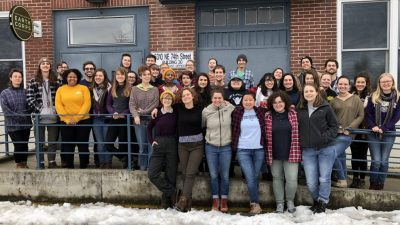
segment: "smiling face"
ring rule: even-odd
[[[151,80],[151,74],[150,70],[144,70],[141,75],[142,83],[145,84],[149,84]]]
[[[88,65],[85,65],[84,70],[85,75],[90,78],[93,77],[94,72],[95,68],[94,65],[90,64],[86,64]]]
[[[283,85],[286,91],[287,90],[292,90],[293,88],[294,82],[292,77],[288,75],[284,77],[283,81]]]
[[[302,58],[301,64],[303,65],[301,65],[304,70],[308,70],[311,69],[311,63],[309,59],[305,58],[303,60]]]
[[[323,74],[321,77],[320,86],[324,88],[325,89],[329,88],[331,84],[331,78],[330,74]]]
[[[184,104],[188,104],[193,103],[193,100],[194,98],[192,94],[189,90],[184,90],[182,93],[182,101]]]
[[[49,73],[51,69],[51,65],[49,61],[44,61],[40,63],[40,69],[42,73],[43,74],[47,74]]]
[[[282,113],[285,111],[285,103],[281,98],[280,96],[279,96],[275,98],[273,102],[273,108],[275,112]]]
[[[246,67],[247,63],[244,59],[240,58],[237,62],[238,68],[241,68],[242,69]]]
[[[198,86],[201,88],[205,88],[207,86],[208,82],[208,78],[204,76],[199,76],[198,79]]]
[[[97,71],[95,74],[94,80],[97,85],[99,85],[103,83],[105,79],[104,73],[101,71]]]
[[[209,71],[213,71],[217,64],[216,60],[214,59],[210,59],[208,63],[208,67]]]
[[[77,85],[78,78],[76,74],[74,72],[70,72],[67,76],[67,83],[69,86],[73,86]]]
[[[231,85],[232,89],[237,90],[238,90],[242,87],[243,83],[244,82],[240,79],[232,79],[231,81]]]
[[[337,67],[335,62],[328,62],[325,69],[327,73],[328,72],[330,74],[335,74],[337,71]]]
[[[164,97],[163,97],[161,102],[164,107],[169,107],[171,106],[173,101],[173,97],[171,95],[167,94],[166,93]]]
[[[273,75],[274,75],[274,76],[276,80],[280,80],[282,78],[283,72],[281,69],[276,69]]]
[[[361,92],[365,89],[367,85],[366,78],[364,77],[358,77],[355,82],[355,86],[357,91],[360,92]]]
[[[196,69],[195,68],[194,63],[191,61],[187,61],[186,66],[185,64],[185,69],[192,72]]]
[[[182,85],[186,87],[191,85],[191,81],[192,82],[189,75],[184,75],[186,74],[182,75],[181,79],[182,81]]]
[[[128,72],[127,77],[128,75],[128,82],[131,86],[132,85],[136,82],[137,77],[136,79],[136,74],[132,72]]]
[[[115,74],[115,78],[118,83],[118,84],[123,85],[125,81],[125,74],[124,74],[117,70]]]
[[[217,107],[220,107],[224,101],[224,99],[222,93],[217,92],[213,94],[212,99],[212,104]]]
[[[127,56],[123,56],[122,61],[122,66],[125,68],[130,68],[131,64],[131,57]]]
[[[349,91],[350,83],[349,85],[349,80],[345,78],[340,79],[340,77],[337,83],[337,88],[339,92],[339,93],[344,94],[348,92]]]
[[[13,87],[15,88],[19,88],[22,84],[23,78],[22,74],[19,72],[13,72],[10,78],[9,78]]]
[[[222,68],[219,68],[215,70],[215,75],[216,81],[223,81],[225,76],[225,75]]]
[[[306,85],[303,90],[303,94],[304,98],[307,102],[312,103],[314,102],[317,96],[317,89],[316,91],[315,87],[308,85]]]
[[[268,89],[272,89],[274,85],[274,81],[272,77],[269,77],[265,79],[265,87]]]
[[[382,75],[379,80],[379,85],[381,89],[384,93],[390,93],[394,84],[393,78],[389,75]]]
[[[250,94],[245,94],[247,95],[244,95],[242,100],[242,104],[244,108],[244,109],[248,110],[252,109],[255,105],[255,101],[254,97]]]
[[[309,84],[313,85],[314,83],[314,78],[312,74],[306,74],[305,77],[305,84]]]

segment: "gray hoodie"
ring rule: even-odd
[[[219,108],[211,104],[205,108],[202,112],[202,127],[206,127],[206,136],[205,134],[206,143],[217,147],[229,145],[231,142],[231,114],[235,107],[231,104],[226,105],[224,102]]]

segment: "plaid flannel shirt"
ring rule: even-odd
[[[32,124],[31,118],[28,114],[30,113],[27,105],[25,89],[19,88],[21,89],[15,89],[9,87],[1,92],[0,97],[1,106],[2,110],[5,115],[5,128],[6,132],[12,132],[25,129],[30,129]]]
[[[292,163],[301,162],[302,155],[300,146],[299,142],[298,123],[297,112],[293,110],[289,110],[288,113],[288,119],[291,126],[292,127],[291,132],[291,142],[288,162]],[[267,112],[265,115],[266,130],[267,140],[267,148],[266,161],[270,166],[272,163],[273,158],[272,143],[272,116],[271,112]]]
[[[40,112],[42,108],[42,100],[43,86],[35,79],[31,79],[27,84],[27,93],[26,95],[29,109],[34,113],[40,113]],[[55,102],[55,98],[56,92],[59,86],[61,86],[61,80],[56,80],[58,81],[54,84],[49,84],[51,96],[53,104],[54,106]]]
[[[251,88],[255,86],[254,83],[254,76],[251,70],[245,69],[244,73],[244,77],[241,77],[245,85],[245,89],[247,89]],[[230,71],[227,77],[226,82],[227,83],[234,77],[240,77],[237,74],[237,70],[232,70],[234,71]]]
[[[238,144],[241,131],[241,123],[244,113],[244,108],[242,107],[238,107],[232,112],[231,116],[232,120],[231,122],[232,134],[232,141],[231,143],[232,149],[235,153],[236,152]],[[264,121],[266,110],[263,108],[258,107],[254,107],[255,112],[260,124],[261,131],[261,135],[260,144],[265,147],[264,143],[266,143],[265,136],[266,138],[265,131],[265,121]]]

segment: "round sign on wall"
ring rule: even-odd
[[[26,41],[30,39],[32,37],[33,31],[33,23],[28,11],[22,6],[18,5],[12,7],[10,11],[9,17],[10,21],[10,27],[12,31],[17,38],[18,39],[22,41]]]

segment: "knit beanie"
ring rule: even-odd
[[[170,68],[166,69],[162,75],[162,78],[164,81],[167,74],[172,72],[173,74],[174,79],[176,79],[176,73],[173,69]]]
[[[162,100],[166,95],[170,95],[172,98],[173,104],[175,101],[175,99],[176,97],[174,93],[168,90],[165,90],[160,96],[160,102],[162,102]]]

